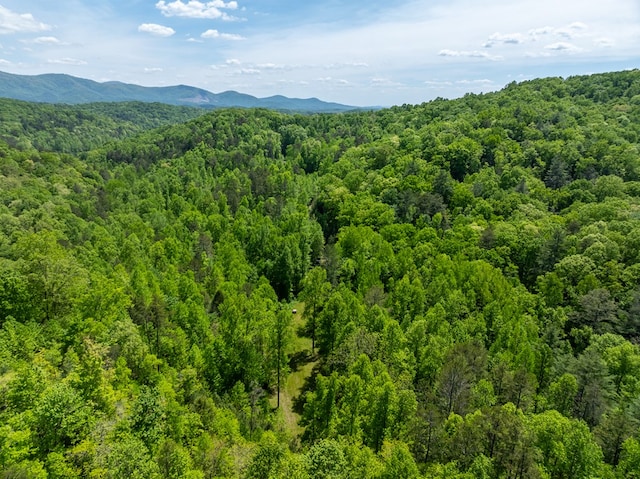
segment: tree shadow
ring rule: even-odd
[[[308,337],[306,331],[306,325],[304,324],[302,324],[297,327],[295,332],[298,337]]]
[[[292,410],[299,415],[302,416],[306,396],[307,392],[315,390],[316,386],[316,379],[321,370],[321,365],[319,361],[317,364],[315,364],[309,376],[305,378],[304,384],[301,387],[298,395],[292,398]],[[312,361],[315,361],[319,358],[316,356],[310,356]]]
[[[314,360],[314,359],[309,350],[303,350],[295,353],[289,358],[289,367],[291,372],[296,372],[303,366]]]

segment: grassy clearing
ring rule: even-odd
[[[292,342],[292,348],[289,353],[290,361],[290,372],[283,382],[281,390],[280,399],[281,411],[287,432],[295,436],[302,434],[304,430],[298,423],[300,416],[295,410],[295,401],[298,399],[307,379],[310,377],[317,362],[315,358],[311,356],[311,339],[300,335],[299,332],[304,324],[303,316],[304,308],[304,303],[296,303],[291,306],[297,311],[293,315],[292,325],[294,334],[294,338]],[[275,394],[271,399],[272,406],[275,407],[277,401]]]

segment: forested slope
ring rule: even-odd
[[[53,151],[76,154],[100,147],[109,142],[123,139],[153,128],[184,122],[204,114],[203,110],[197,108],[174,106],[157,103],[128,102],[116,103],[95,103],[80,105],[53,105],[41,103],[31,103],[15,100],[0,98],[0,139],[10,145],[19,149],[27,149],[31,148],[41,151]]]
[[[544,79],[510,85],[500,92],[355,114],[296,116],[261,110],[221,110],[96,149],[78,158],[64,153],[0,146],[0,468],[4,477],[197,478],[205,477],[540,478],[640,477],[640,104],[640,71],[633,71],[565,79]],[[317,365],[295,404],[304,433],[297,435],[269,400],[297,361],[290,361],[296,334],[311,337]],[[304,329],[293,331],[291,306],[292,300],[304,302]]]

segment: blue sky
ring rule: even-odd
[[[0,70],[18,74],[65,73],[98,81],[115,80],[149,86],[186,84],[217,92],[235,90],[261,97],[277,94],[303,98],[312,97],[354,105],[387,105],[424,102],[436,97],[455,98],[468,92],[496,91],[508,83],[538,77],[576,75],[640,67],[640,2],[636,0],[415,0],[406,1],[222,0],[207,1],[175,0],[0,0]]]

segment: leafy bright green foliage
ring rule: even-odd
[[[640,477],[640,287],[640,74],[632,71],[586,77],[538,80],[510,85],[501,92],[383,110],[335,115],[293,116],[264,110],[222,110],[108,145],[88,128],[82,145],[103,145],[79,157],[43,151],[26,132],[15,131],[17,140],[0,144],[0,468],[5,477],[222,477],[519,478]],[[90,114],[83,120],[98,128],[102,123]],[[56,132],[43,123],[43,135]],[[60,122],[72,113],[60,110]]]

